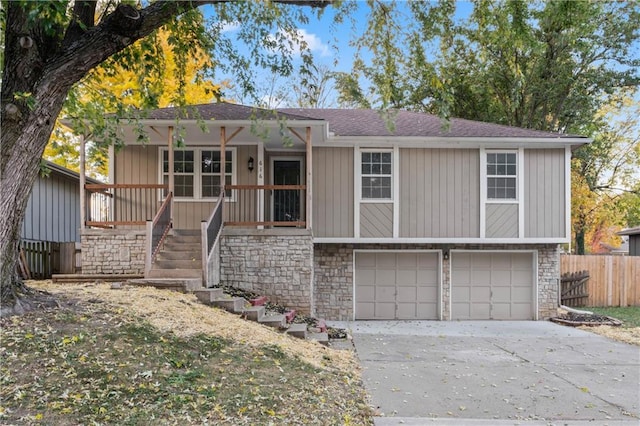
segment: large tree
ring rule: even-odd
[[[208,42],[214,59],[224,58],[237,73],[237,78],[246,90],[251,90],[251,65],[258,65],[276,72],[291,73],[292,67],[287,47],[297,35],[296,24],[307,19],[299,6],[323,7],[332,0],[279,0],[260,2],[240,2],[217,0],[197,1],[154,1],[141,8],[128,1],[100,3],[93,0],[35,2],[24,0],[2,2],[1,20],[4,39],[1,98],[0,195],[0,283],[3,312],[20,311],[24,306],[23,294],[28,292],[16,272],[20,228],[31,189],[40,168],[40,160],[64,103],[74,85],[80,84],[88,72],[113,57],[124,67],[141,62],[148,65],[147,75],[158,71],[158,61],[153,52],[126,50],[134,43],[151,35],[159,28],[167,24],[174,33],[171,42],[182,59],[178,65],[184,67],[194,42]],[[223,36],[224,25],[240,24],[238,37],[248,45],[248,56],[240,55],[231,41]],[[197,15],[189,12],[204,4],[214,4],[212,23],[205,28]],[[157,102],[150,93],[144,106],[155,106]],[[185,101],[179,89],[176,104]]]

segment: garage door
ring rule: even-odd
[[[513,320],[529,320],[534,319],[534,270],[532,253],[494,252],[451,252],[451,318],[461,320],[469,319],[478,320],[492,319]]]
[[[355,281],[356,319],[439,319],[439,281],[438,253],[432,252],[355,252]]]

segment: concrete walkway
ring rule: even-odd
[[[466,425],[556,424],[561,425],[636,425],[640,424],[640,347],[616,342],[591,333],[543,321],[533,322],[474,321],[462,322],[400,321],[368,321],[330,324],[350,330],[363,370],[364,384],[380,417],[375,419],[375,425],[421,425],[425,424]]]

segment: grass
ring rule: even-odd
[[[623,321],[623,327],[629,328],[640,327],[640,307],[589,307],[583,309],[602,315],[609,316]]]
[[[161,332],[141,317],[122,315],[123,307],[103,301],[67,303],[62,299],[61,307],[3,319],[0,346],[0,424],[115,424],[119,425],[174,424],[315,424],[320,425],[371,424],[371,411],[367,405],[364,391],[356,373],[319,368],[285,352],[277,345],[248,345],[240,339],[224,339],[207,333],[180,338],[171,332]]]

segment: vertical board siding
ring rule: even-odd
[[[162,183],[160,171],[160,152],[158,146],[127,146],[116,155],[115,168],[115,183],[125,183],[148,184]],[[208,218],[215,204],[216,199],[199,201],[186,201],[178,199],[174,201],[174,209],[173,216],[175,229],[200,229],[200,223]],[[236,181],[237,185],[256,184],[258,171],[256,167],[251,173],[247,166],[249,157],[253,157],[257,162],[257,146],[237,146],[235,163],[236,171]],[[225,213],[228,218],[230,213],[244,209],[252,213],[247,220],[254,220],[256,207],[254,200],[246,200],[245,204],[241,206],[240,197],[235,194],[239,201],[227,202],[225,206]],[[129,204],[122,204],[114,210],[117,216],[119,209],[129,209]],[[201,146],[188,146],[195,149],[202,148]],[[143,201],[138,200],[138,204],[141,208]],[[160,206],[159,199],[156,207]]]
[[[566,232],[565,199],[570,194],[565,194],[565,151],[561,149],[525,149],[524,180],[525,193],[524,198],[524,221],[525,237],[564,237]]]
[[[518,204],[486,204],[486,238],[518,238]]]
[[[587,306],[603,307],[612,306],[640,306],[640,257],[633,256],[563,255],[561,259],[561,274],[570,273],[586,270],[590,276],[587,287],[589,295]]]
[[[114,168],[114,184],[154,184],[162,182],[159,171],[159,146],[134,145],[125,147],[115,155]],[[161,200],[156,200],[152,197],[142,197],[143,190],[134,190],[125,192],[119,192],[117,197],[113,198],[113,220],[129,220],[133,217],[140,218],[148,211],[156,211],[160,204]],[[148,206],[151,202],[154,206]]]
[[[393,236],[393,203],[361,203],[360,208],[360,236],[364,238],[389,238]]]
[[[479,216],[480,194],[479,171],[479,151],[471,149],[400,149],[400,169],[398,173],[400,179],[400,237],[479,237]]]
[[[80,226],[79,211],[80,207],[79,180],[59,174],[56,170],[51,170],[49,177],[38,177],[34,183],[26,209],[20,238],[31,240],[58,242],[80,241],[79,230]]]
[[[354,153],[352,148],[339,148],[313,148],[312,156],[313,160],[313,204],[313,232],[315,237],[354,237],[353,213],[354,204],[353,183],[354,176],[353,163],[353,157]]]

